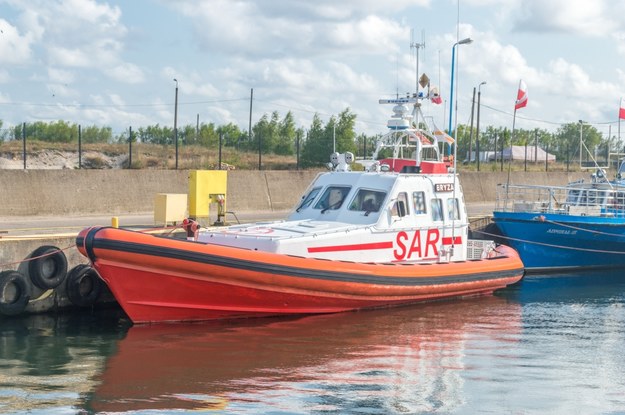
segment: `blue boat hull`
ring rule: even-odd
[[[518,251],[527,271],[553,271],[567,269],[625,267],[625,218],[579,216],[560,214],[547,214],[494,211],[493,219],[502,235],[508,240],[508,244]]]

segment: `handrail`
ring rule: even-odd
[[[554,213],[587,216],[610,216],[625,217],[625,188],[608,187],[605,183],[573,183],[568,186],[520,185],[497,184],[496,211],[519,212]]]

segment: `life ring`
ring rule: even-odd
[[[17,271],[9,270],[0,272],[0,314],[8,316],[13,316],[21,314],[25,309],[31,297],[31,287],[29,282],[26,277]]]
[[[98,300],[103,288],[103,283],[96,271],[90,266],[83,264],[79,264],[69,271],[67,276],[66,287],[67,295],[70,301],[75,305],[81,307],[87,307],[91,306]]]
[[[62,250],[53,246],[41,246],[31,253],[30,258],[35,258],[28,262],[28,273],[34,285],[44,290],[56,288],[66,279],[68,265],[66,257]]]

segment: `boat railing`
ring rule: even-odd
[[[625,188],[619,189],[604,187],[583,186],[579,183],[571,186],[518,185],[500,184],[497,186],[496,211],[513,212],[564,214],[582,216],[609,216],[625,217]]]

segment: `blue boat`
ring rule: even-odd
[[[625,179],[625,164],[623,162],[614,180],[607,179],[605,170],[599,168],[592,174],[589,183],[582,180],[570,183],[564,187],[499,184],[497,190],[497,201],[493,216],[493,220],[502,236],[508,240],[507,244],[518,250],[527,272],[543,272],[592,268],[606,268],[625,267]]]

